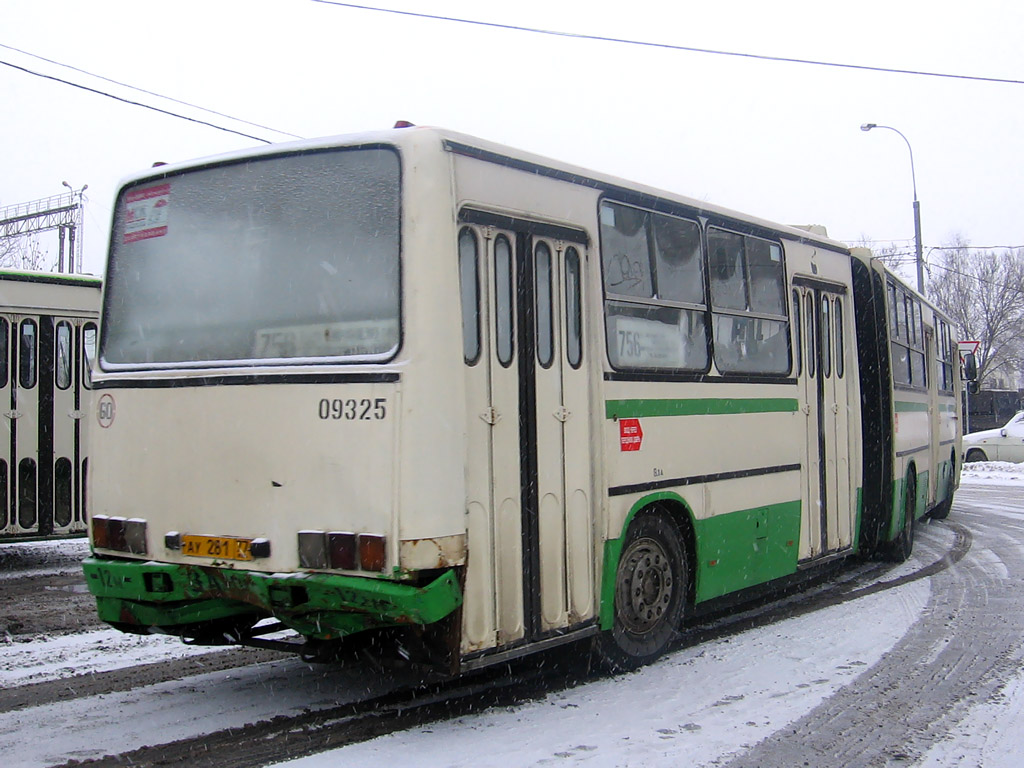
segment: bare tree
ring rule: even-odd
[[[913,253],[908,251],[905,247],[901,247],[891,242],[888,246],[873,249],[873,255],[884,263],[893,272],[899,272],[900,268],[913,261]]]
[[[872,241],[863,234],[855,246],[866,248],[891,271],[902,276],[908,266],[912,269],[915,258],[913,245],[902,245],[896,242],[890,242],[883,244],[879,241]]]
[[[51,271],[55,269],[56,263],[40,245],[37,236],[23,236],[0,238],[0,267],[13,269],[33,271]]]
[[[954,321],[960,339],[980,341],[978,350],[979,382],[1000,372],[1009,378],[1023,366],[1024,353],[1024,250],[1019,249],[1000,252],[972,250],[960,239],[943,251],[937,262],[930,266],[929,295]]]

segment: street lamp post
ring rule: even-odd
[[[912,147],[909,141],[903,133],[897,129],[890,126],[880,125],[872,123],[867,123],[860,126],[861,130],[866,132],[876,128],[891,130],[898,134],[905,142],[909,149],[913,189],[913,204],[915,235],[916,267],[917,273],[917,288],[919,293],[924,294],[924,279],[920,214],[920,206],[917,195],[916,182]]]
[[[83,185],[80,190],[75,190],[69,182],[62,180],[62,185],[68,189],[73,205],[76,195],[78,200],[75,221],[68,227],[70,236],[69,253],[69,273],[80,273],[82,268],[81,258],[84,235],[84,223],[83,219],[84,207],[84,193],[88,188],[88,184]],[[60,231],[60,244],[59,271],[63,273],[64,239],[64,227]],[[75,241],[76,223],[79,229],[77,247]]]

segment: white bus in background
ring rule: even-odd
[[[599,657],[613,668],[631,668],[663,653],[691,617],[733,599],[797,580],[818,566],[852,554],[909,557],[915,518],[947,514],[960,466],[959,382],[945,319],[873,259],[827,238],[448,131],[407,128],[276,146],[151,170],[124,181],[117,199],[105,287],[90,465],[91,556],[84,567],[102,619],[129,632],[171,632],[195,641],[282,646],[262,635],[286,627],[299,635],[288,647],[319,659],[355,644],[458,671],[491,664],[556,644],[592,638]]]
[[[86,444],[88,401],[88,348],[95,348],[100,300],[101,280],[90,276],[0,270],[0,398],[4,430],[0,436],[6,448],[0,458],[0,542],[85,534],[86,516],[83,504],[87,459]]]

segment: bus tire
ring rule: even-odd
[[[929,512],[929,517],[936,520],[942,520],[947,518],[950,514],[952,503],[952,495],[944,500]]]
[[[942,520],[947,518],[950,513],[953,501],[954,491],[951,486],[956,473],[956,456],[954,451],[950,458],[951,474],[954,476],[949,479],[948,494],[946,498],[942,501],[933,509],[929,513],[930,519]]]
[[[901,563],[909,559],[912,553],[914,541],[915,516],[916,506],[916,477],[912,474],[907,478],[903,528],[897,537],[891,542],[887,551],[887,559],[893,562]]]
[[[678,636],[688,591],[688,573],[686,556],[677,528],[667,516],[660,514],[649,514],[636,518],[629,528],[616,572],[614,596],[614,620],[612,628],[598,635],[595,648],[598,660],[607,669],[618,672],[632,670],[651,662],[665,652]]]

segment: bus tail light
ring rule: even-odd
[[[345,532],[306,531],[298,532],[299,563],[301,567],[313,569],[383,571],[386,565],[386,538],[382,535]]]
[[[358,538],[358,542],[360,565],[363,570],[379,572],[384,570],[386,564],[385,537],[376,535],[362,534]]]
[[[110,549],[121,551],[127,551],[127,546],[125,533],[126,519],[118,517],[113,517],[108,519],[107,525],[108,531],[108,545]]]
[[[328,568],[327,539],[324,532],[318,531],[299,531],[298,536],[298,542],[300,566],[307,568],[324,569]]]
[[[355,533],[337,532],[327,533],[330,565],[331,569],[353,570],[357,568],[357,554],[356,537]]]
[[[109,526],[108,528],[109,519],[107,516],[99,515],[94,515],[91,522],[92,532],[93,546],[97,548],[110,549]]]
[[[106,549],[134,554],[147,554],[147,524],[145,520],[137,518],[128,519],[121,517],[110,517],[103,515],[97,515],[92,518],[92,526],[93,544],[95,548]]]
[[[147,524],[145,520],[139,519],[130,519],[125,522],[124,535],[126,546],[126,551],[133,554],[147,554],[147,549],[146,542]]]

